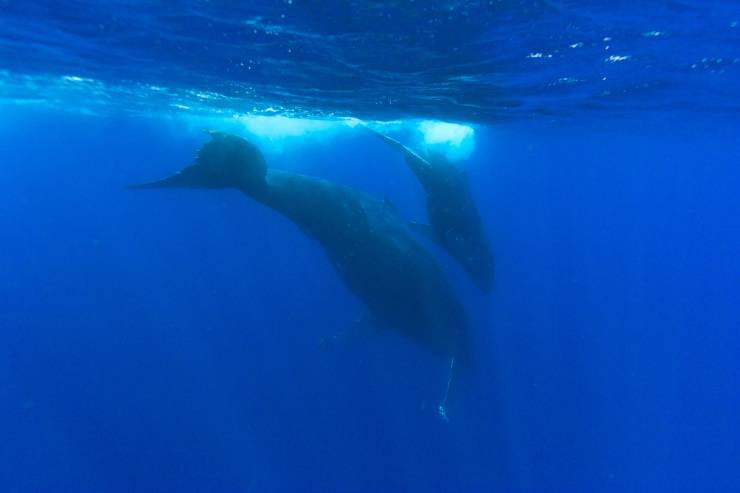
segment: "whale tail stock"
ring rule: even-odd
[[[261,152],[253,144],[239,137],[219,132],[209,131],[212,140],[202,146],[199,150],[194,164],[187,166],[171,176],[158,180],[137,184],[130,185],[126,188],[139,189],[168,188],[232,188],[239,189],[249,192],[264,184],[267,167]]]

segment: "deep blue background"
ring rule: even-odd
[[[361,307],[340,284],[320,249],[283,218],[234,192],[171,190],[151,192],[123,190],[123,184],[161,176],[188,163],[205,137],[181,120],[106,118],[5,107],[0,124],[0,491],[150,492],[173,491],[740,491],[739,334],[740,225],[738,121],[683,113],[651,119],[643,115],[552,123],[545,120],[476,128],[477,149],[466,165],[497,256],[496,292],[484,298],[433,245],[470,312],[480,365],[478,374],[466,384],[456,417],[446,425],[433,415],[445,375],[445,365],[395,335],[352,332]],[[267,157],[272,165],[320,175],[393,200],[405,217],[423,219],[422,195],[398,156],[361,132],[348,131],[326,142],[308,141]],[[344,331],[351,335],[322,351],[318,339]]]

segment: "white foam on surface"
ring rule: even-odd
[[[417,129],[422,135],[422,142],[429,149],[436,152],[444,154],[449,161],[460,161],[468,158],[475,148],[475,131],[473,127],[461,124],[437,121],[423,121],[418,124]]]
[[[331,139],[356,137],[361,130],[354,127],[366,125],[386,134],[415,149],[426,150],[442,155],[452,161],[459,161],[467,158],[475,148],[475,129],[466,125],[441,121],[412,119],[385,121],[365,121],[349,117],[315,118],[293,115],[290,109],[262,103],[242,113],[231,110],[239,101],[206,91],[180,90],[155,85],[135,84],[124,86],[110,85],[98,80],[71,74],[61,76],[23,75],[0,70],[0,115],[9,112],[11,106],[21,107],[35,106],[90,115],[123,114],[139,117],[160,118],[166,121],[184,123],[186,129],[196,132],[213,129],[242,135],[256,141],[267,153],[281,153],[287,149],[318,144],[324,145]]]
[[[398,138],[402,142],[411,147],[420,148],[444,155],[449,161],[459,161],[468,158],[475,148],[475,131],[473,127],[456,123],[428,120],[395,121],[383,122],[378,121],[366,122],[353,118],[335,119],[331,120],[296,118],[279,115],[272,116],[264,115],[234,115],[234,120],[245,132],[258,139],[268,152],[280,152],[287,146],[291,146],[315,140],[327,140],[337,138],[352,132],[358,125],[367,125],[379,131]],[[409,133],[412,137],[412,141],[407,141]],[[401,139],[397,134],[407,137]]]

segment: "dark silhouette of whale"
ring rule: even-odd
[[[453,380],[459,369],[470,367],[470,352],[468,324],[462,305],[433,256],[424,249],[393,209],[363,193],[322,179],[268,168],[261,153],[254,145],[239,137],[211,131],[212,139],[199,150],[195,163],[164,179],[132,186],[130,188],[229,188],[236,189],[285,216],[297,225],[304,234],[320,243],[343,282],[368,308],[370,316],[380,324],[400,333],[434,354],[450,358],[452,369],[445,400],[438,410],[444,416]]]
[[[488,241],[484,233],[478,209],[473,200],[465,171],[440,156],[425,158],[394,139],[369,128],[365,127],[391,147],[401,151],[408,166],[420,182],[425,192],[429,226],[413,223],[410,226],[424,233],[442,246],[466,271],[476,285],[484,292],[490,292],[492,288],[494,262]]]

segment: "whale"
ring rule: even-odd
[[[453,164],[441,156],[423,156],[396,140],[369,127],[364,127],[390,147],[401,152],[408,167],[416,177],[425,192],[427,216],[430,224],[410,223],[411,227],[440,245],[456,261],[462,266],[476,286],[485,293],[489,293],[493,288],[494,261],[489,242],[484,232],[479,211],[473,199],[465,170]]]
[[[341,281],[367,308],[369,316],[381,326],[397,332],[423,349],[449,361],[450,371],[444,398],[438,409],[440,415],[446,419],[456,380],[460,373],[472,367],[468,321],[460,300],[435,258],[424,248],[415,235],[392,207],[360,191],[324,179],[268,167],[263,155],[255,145],[239,136],[218,132],[209,132],[211,139],[198,150],[194,163],[163,179],[127,186],[133,189],[189,188],[212,189],[235,189],[293,222],[304,235],[320,244]]]

